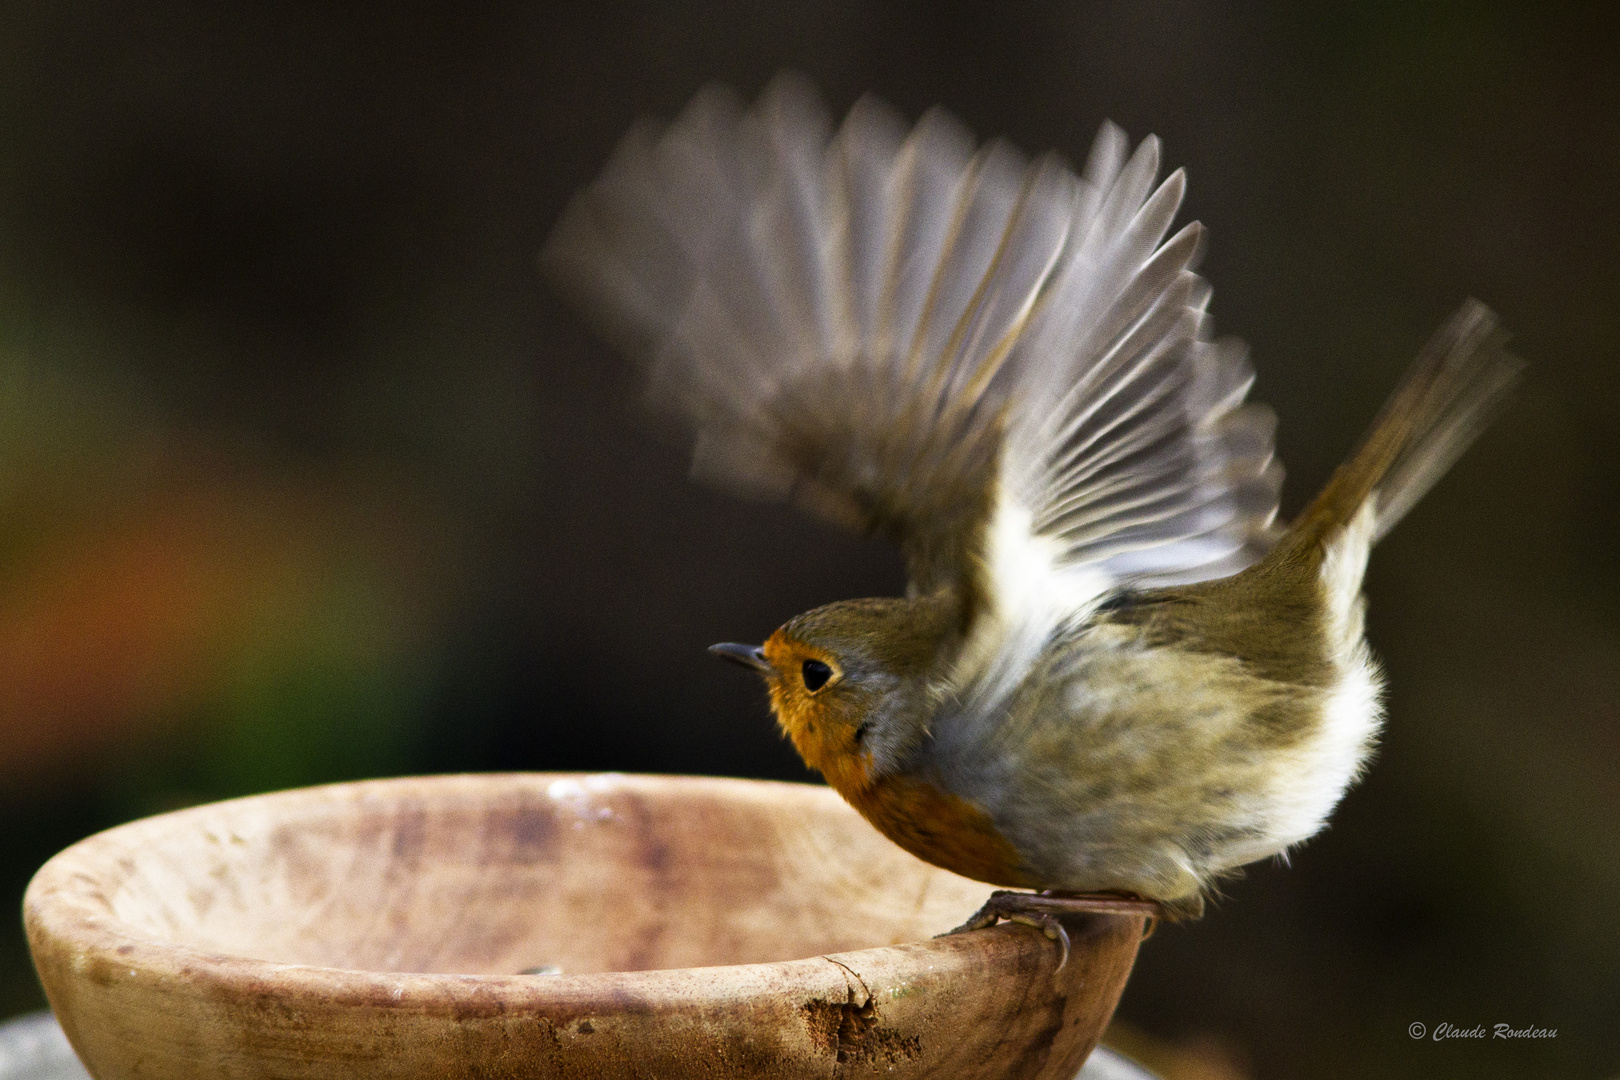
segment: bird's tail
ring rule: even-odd
[[[1416,504],[1505,406],[1524,364],[1505,350],[1506,335],[1491,309],[1471,298],[1435,333],[1384,406],[1356,450],[1289,530],[1300,540],[1322,541],[1348,522],[1375,496],[1373,541],[1383,537]]]

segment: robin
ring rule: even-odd
[[[1212,337],[1208,285],[1192,270],[1204,233],[1195,222],[1166,237],[1185,189],[1182,171],[1157,184],[1159,145],[1151,136],[1128,155],[1124,134],[1105,124],[1079,176],[1052,154],[1030,163],[1002,141],[979,147],[955,120],[935,109],[910,131],[878,101],[862,99],[835,132],[809,86],[781,77],[747,110],[723,89],[703,90],[673,125],[633,127],[598,180],[575,196],[542,255],[553,280],[649,371],[650,400],[695,428],[694,476],[750,496],[789,500],[815,515],[898,542],[907,562],[905,596],[836,602],[790,619],[761,646],[722,644],[712,650],[763,675],[777,722],[805,761],[887,837],[922,859],[979,881],[1038,893],[998,893],[964,929],[1012,917],[1065,941],[1056,913],[1097,908],[1196,917],[1214,878],[1312,837],[1365,764],[1382,720],[1382,675],[1363,638],[1362,580],[1369,551],[1437,480],[1501,407],[1520,369],[1487,308],[1468,301],[1428,344],[1345,464],[1292,524],[1275,523],[1282,470],[1273,454],[1274,413],[1245,399],[1253,378],[1241,344]]]

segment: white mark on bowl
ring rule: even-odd
[[[576,780],[569,778],[556,780],[548,786],[547,791],[548,796],[553,799],[571,801],[580,799],[585,796],[585,791],[582,785]]]
[[[571,778],[560,779],[550,784],[547,789],[548,796],[556,802],[570,808],[578,818],[574,823],[574,828],[581,828],[586,820],[609,821],[615,818],[614,809],[591,798],[591,792],[605,792],[613,789],[613,779],[619,774],[603,774],[586,778],[583,784]]]

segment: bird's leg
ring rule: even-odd
[[[1061,945],[1061,958],[1057,970],[1061,970],[1068,958],[1070,947],[1068,935],[1058,916],[1067,914],[1096,913],[1143,915],[1156,922],[1165,913],[1159,903],[1123,893],[1068,893],[1050,890],[1037,893],[996,890],[978,911],[963,924],[947,933],[956,934],[990,927],[1003,920],[1033,927]]]

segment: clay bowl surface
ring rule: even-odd
[[[933,940],[976,909],[990,889],[919,862],[883,839],[825,787],[705,778],[528,774],[389,780],[300,790],[210,805],[131,823],[87,839],[53,858],[29,885],[24,915],[37,968],[70,1041],[97,1078],[361,1078],[808,1077],[1072,1078],[1107,1022],[1128,975],[1144,925],[1141,916],[1094,914],[1066,920],[1074,952],[1060,971],[1058,945],[1028,927],[1011,925]],[[519,974],[551,965],[562,975]]]

